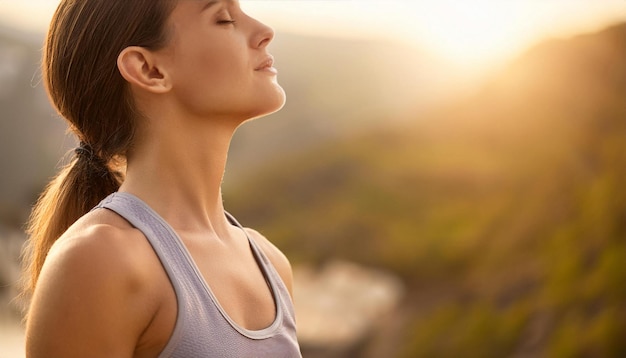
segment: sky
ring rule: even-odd
[[[610,24],[626,20],[626,0],[241,0],[241,7],[247,12],[272,26],[277,30],[329,36],[383,38],[407,42],[460,66],[486,66],[509,59],[545,37],[566,37],[583,32],[595,31]],[[38,31],[44,31],[59,0],[0,0],[0,18],[22,27]]]

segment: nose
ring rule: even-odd
[[[254,20],[256,27],[254,35],[251,40],[252,41],[251,45],[256,48],[261,48],[266,46],[273,40],[275,33],[273,29],[257,20]]]

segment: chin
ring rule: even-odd
[[[283,108],[286,103],[286,94],[282,87],[278,86],[279,91],[278,89],[277,98],[275,104],[275,105],[272,110],[268,113],[265,115],[277,112]]]
[[[251,120],[272,114],[277,112],[285,106],[286,100],[286,95],[284,91],[281,87],[277,85],[276,93],[272,97],[268,96],[264,98],[262,103],[257,106],[257,110],[250,113],[247,120]]]

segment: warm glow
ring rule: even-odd
[[[240,0],[241,6],[250,14],[270,24],[278,30],[345,37],[390,38],[402,41],[408,41],[454,65],[467,69],[484,68],[512,57],[534,43],[547,36],[569,36],[575,33],[596,30],[610,23],[626,20],[626,2],[622,0],[552,0],[548,1],[530,0],[474,0],[470,1],[450,0]],[[45,29],[59,0],[0,0],[0,19],[39,30]]]
[[[623,0],[608,0],[600,2],[569,0],[536,1],[532,0],[476,0],[470,1],[448,0],[429,1],[423,0],[330,0],[273,1],[243,0],[242,5],[251,12],[267,19],[278,28],[301,32],[329,34],[335,36],[352,36],[386,38],[412,42],[419,47],[430,51],[451,64],[464,68],[484,68],[516,55],[529,46],[548,36],[566,36],[585,31],[594,31],[610,23],[626,20],[626,6]]]
[[[455,64],[473,65],[489,59],[499,58],[519,45],[529,30],[527,20],[522,15],[522,3],[505,1],[499,2],[473,1],[469,2],[455,1],[440,1],[428,3],[427,16],[420,16],[420,20],[407,30],[411,32],[410,36],[414,36],[423,43]],[[424,7],[406,2],[406,11],[410,13],[417,13],[424,11]]]

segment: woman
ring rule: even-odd
[[[277,81],[273,61],[267,50],[274,31],[244,13],[235,0],[62,0],[53,18],[44,50],[43,73],[49,96],[61,115],[67,119],[81,143],[72,162],[53,180],[39,200],[31,218],[26,292],[32,295],[26,327],[26,349],[28,357],[299,357],[291,295],[291,268],[285,256],[258,232],[243,228],[224,211],[220,187],[231,136],[244,121],[280,110],[286,97]]]

